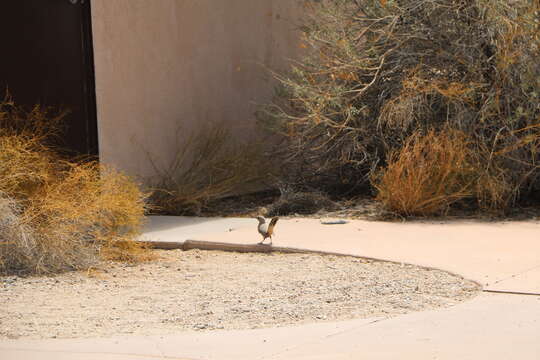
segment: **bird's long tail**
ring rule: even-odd
[[[279,217],[276,217],[272,218],[269,224],[268,229],[268,233],[272,234],[273,233],[273,229],[279,219]]]

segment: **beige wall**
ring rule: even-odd
[[[148,152],[162,165],[170,161],[176,147],[175,133],[180,126],[186,133],[198,124],[213,121],[228,121],[235,134],[246,134],[254,129],[254,102],[262,102],[271,98],[272,86],[261,63],[271,68],[283,68],[286,59],[294,57],[298,50],[298,36],[295,19],[300,10],[299,0],[92,0],[92,9],[100,154],[102,161],[113,164],[133,175],[147,177],[154,174],[148,158]]]

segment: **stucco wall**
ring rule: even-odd
[[[242,136],[254,131],[254,103],[268,100],[272,92],[272,86],[262,65],[276,69],[283,68],[287,58],[293,58],[298,51],[298,34],[295,30],[297,16],[301,8],[299,0],[92,0],[92,15],[100,155],[102,161],[113,164],[131,174],[144,178],[153,175],[149,154],[161,165],[168,163],[174,155],[177,129],[187,133],[199,124],[211,121],[225,121],[231,126],[233,133]]]

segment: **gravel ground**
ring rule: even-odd
[[[450,306],[474,296],[479,290],[476,284],[441,271],[423,269],[419,267],[372,261],[354,258],[305,254],[278,254],[234,253],[192,250],[186,251],[158,251],[159,260],[135,266],[113,263],[91,272],[73,272],[51,277],[0,277],[0,338],[55,338],[94,337],[133,334],[163,334],[186,330],[239,329],[287,325],[312,322],[383,316],[387,317],[414,311]]]

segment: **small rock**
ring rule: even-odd
[[[341,219],[321,219],[320,222],[321,224],[326,225],[331,225],[346,224],[350,221],[342,219]]]

